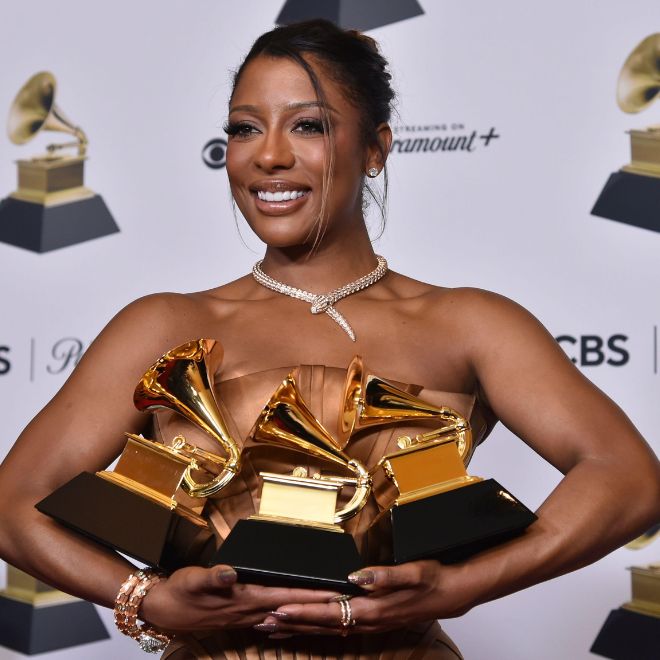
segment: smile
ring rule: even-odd
[[[305,191],[290,190],[273,192],[258,190],[257,193],[258,198],[263,201],[272,202],[278,202],[294,200],[305,195]]]

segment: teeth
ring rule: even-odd
[[[305,191],[289,191],[279,192],[257,191],[258,198],[263,201],[276,202],[294,200],[305,195]]]

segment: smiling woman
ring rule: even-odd
[[[388,123],[394,96],[386,63],[372,39],[321,20],[274,29],[258,38],[236,75],[229,105],[227,171],[234,200],[267,250],[252,274],[209,290],[187,294],[163,293],[138,300],[119,313],[94,342],[60,392],[27,427],[0,468],[0,555],[12,564],[68,592],[112,608],[118,602],[117,621],[124,631],[137,614],[151,627],[139,640],[143,648],[164,649],[168,660],[342,657],[435,660],[462,657],[436,620],[462,615],[478,605],[586,565],[650,527],[659,517],[660,481],[658,461],[622,411],[579,373],[548,332],[524,308],[487,291],[430,285],[388,270],[386,260],[373,252],[363,213],[369,178],[384,175],[392,134]],[[133,388],[148,366],[169,349],[199,336],[220,339],[225,355],[212,384],[243,454],[243,466],[230,485],[208,500],[204,512],[220,542],[260,505],[260,472],[289,473],[292,481],[324,469],[322,460],[258,445],[254,424],[273,390],[286,386],[292,369],[310,415],[320,421],[334,455],[373,473],[373,495],[344,527],[371,558],[380,557],[388,539],[374,522],[396,497],[395,486],[376,468],[404,436],[409,439],[430,430],[421,419],[410,419],[395,431],[365,425],[343,443],[345,418],[339,415],[345,383],[355,376],[356,352],[364,357],[370,371],[392,381],[388,395],[402,391],[440,409],[446,405],[469,423],[476,447],[499,420],[566,476],[537,511],[538,520],[521,536],[451,565],[427,559],[394,566],[375,564],[345,577],[364,591],[353,597],[329,590],[239,584],[232,566],[180,568],[169,575],[138,574],[124,558],[55,524],[34,509],[34,504],[82,471],[102,470],[121,453],[124,431],[145,432],[145,419],[132,406]],[[152,429],[165,443],[180,436],[182,421],[158,411]],[[184,428],[201,449],[216,450],[209,436]],[[104,380],[104,398],[95,395],[98,380]],[[278,554],[279,547],[266,547],[265,554]]]

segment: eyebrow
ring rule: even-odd
[[[288,104],[278,107],[283,110],[288,111],[311,108],[324,108],[332,112],[337,112],[332,106],[316,101],[310,101],[308,102],[300,102]],[[258,112],[260,107],[253,105],[240,105],[230,108],[229,114],[239,111],[254,112]]]

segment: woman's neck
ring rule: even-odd
[[[327,235],[312,253],[311,246],[298,246],[294,248],[279,248],[268,246],[263,261],[262,268],[270,276],[286,284],[314,293],[325,293],[357,279],[373,270],[377,264],[376,257],[365,226],[364,231],[356,231],[344,234],[336,239]]]

